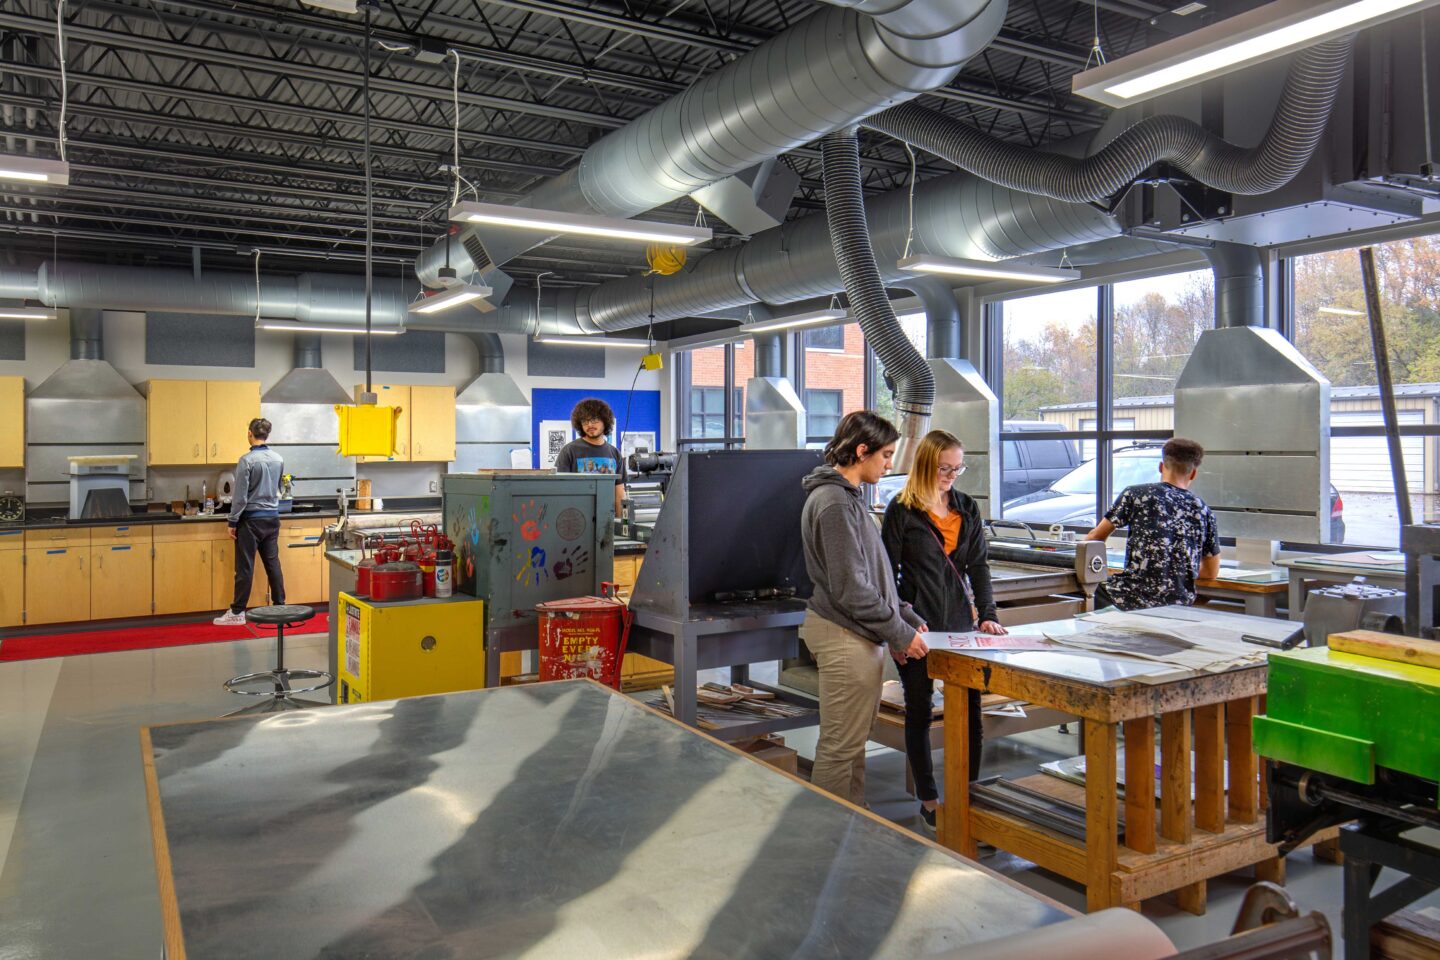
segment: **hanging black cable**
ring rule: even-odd
[[[372,40],[372,3],[365,2],[365,25],[363,61],[364,76],[363,85],[364,111],[364,169],[366,223],[365,234],[365,393],[372,393],[372,298],[373,288],[372,265],[373,239],[373,206],[371,160],[371,134],[370,59]]]

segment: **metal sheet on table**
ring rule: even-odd
[[[630,957],[924,958],[1064,919],[1067,914],[974,864],[956,859],[587,682],[568,682],[320,709],[267,717],[151,728],[156,770],[188,956],[229,958]]]
[[[1138,676],[1151,676],[1171,668],[1157,662],[1125,659],[1081,652],[1019,651],[976,649],[961,649],[950,652],[962,655],[1002,663],[1008,666],[1077,682],[1103,686],[1113,685]],[[1031,631],[1033,627],[1018,628]]]

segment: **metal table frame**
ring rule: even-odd
[[[1341,828],[1338,844],[1343,855],[1344,897],[1342,924],[1346,960],[1367,960],[1371,957],[1370,934],[1373,925],[1440,887],[1440,847],[1398,834],[1395,830],[1367,830],[1363,824],[1352,824]],[[1373,889],[1382,867],[1388,867],[1407,874],[1406,878],[1376,894]]]
[[[1287,569],[1289,581],[1288,592],[1288,616],[1291,621],[1303,620],[1303,609],[1310,590],[1317,586],[1341,585],[1350,583],[1355,577],[1364,577],[1369,584],[1402,590],[1406,589],[1405,567],[1382,568],[1350,565],[1332,565],[1307,557],[1302,562],[1299,558],[1279,561],[1279,565]]]

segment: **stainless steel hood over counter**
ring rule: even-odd
[[[339,428],[335,405],[349,403],[351,399],[330,373],[321,367],[319,334],[301,334],[295,338],[295,367],[261,397],[261,415],[272,422],[270,444],[283,457],[286,471],[295,477],[291,493],[296,497],[333,497],[338,489],[348,489],[354,486],[356,475],[355,460],[338,454]]]
[[[530,401],[518,385],[504,370],[504,353],[498,335],[491,333],[474,333],[469,336],[477,346],[480,376],[457,395],[456,402],[456,459],[453,466],[456,472],[469,472],[482,469],[510,469],[512,450],[531,447],[532,410]]]
[[[143,502],[147,435],[145,398],[103,358],[100,310],[71,309],[71,357],[26,397],[26,498],[32,505],[56,505],[69,503],[69,456],[133,455],[128,499]]]

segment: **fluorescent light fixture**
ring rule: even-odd
[[[357,0],[301,0],[302,4],[321,9],[348,14],[357,14]]]
[[[315,324],[284,320],[274,320],[262,319],[255,324],[258,329],[274,331],[329,333],[365,335],[364,325]],[[371,334],[379,336],[399,335],[406,332],[401,328],[387,326],[381,327],[372,325]]]
[[[1057,283],[1081,278],[1081,271],[1073,269],[1042,267],[1008,263],[1003,261],[994,262],[927,255],[919,255],[901,259],[897,263],[897,268],[910,272],[950,275],[987,279],[1001,279],[1040,283]]]
[[[58,314],[55,309],[48,308],[14,307],[0,306],[0,319],[18,320],[52,320],[57,318]]]
[[[631,348],[648,348],[651,343],[647,340],[641,339],[611,338],[603,335],[589,336],[577,336],[535,334],[532,339],[535,343],[573,346]]]
[[[36,157],[11,155],[0,155],[0,180],[5,180],[48,185],[69,185],[70,169],[67,162]]]
[[[794,315],[750,322],[739,326],[734,332],[746,336],[778,330],[816,325],[844,319],[847,315],[847,311],[837,308],[827,308],[821,310],[811,311]]]
[[[1073,93],[1115,107],[1126,106],[1245,67],[1270,60],[1309,46],[1433,6],[1440,0],[1273,0],[1275,1],[1076,75],[1072,79]]]
[[[1354,317],[1367,316],[1364,311],[1345,308],[1333,307],[1319,307],[1316,313],[1337,316],[1345,316]]]
[[[466,201],[450,209],[448,216],[451,221],[487,224],[533,230],[669,244],[686,245],[711,239],[713,232],[710,228],[691,227],[662,223],[479,202]]]
[[[493,294],[491,287],[466,283],[451,287],[417,301],[409,306],[409,312],[416,314],[433,314],[469,303],[487,312],[495,307],[485,299]]]

